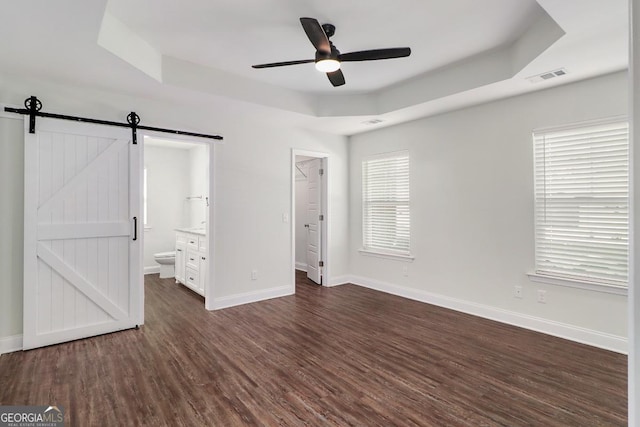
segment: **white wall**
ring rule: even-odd
[[[306,177],[308,170],[308,163],[302,163],[298,166],[303,171],[304,175],[296,169],[295,194],[295,216],[296,220],[295,229],[295,258],[297,267],[306,271],[307,260],[306,255],[307,245],[308,229],[304,226],[307,222],[308,181]]]
[[[632,227],[630,241],[631,247],[630,268],[630,286],[628,306],[629,344],[628,371],[628,425],[633,426],[640,424],[640,291],[638,287],[640,275],[640,231],[636,219],[640,210],[640,173],[636,172],[640,163],[640,42],[640,0],[630,0],[630,17],[631,15],[629,36],[630,42],[630,76],[629,80],[630,106],[631,162],[632,176],[631,187],[632,191],[631,198]]]
[[[331,160],[331,177],[332,227],[331,232],[331,275],[342,276],[348,273],[348,241],[346,231],[348,223],[347,145],[344,137],[274,125],[261,121],[262,113],[253,118],[239,113],[229,106],[229,100],[206,96],[202,102],[186,103],[169,90],[157,91],[157,97],[152,99],[91,88],[32,80],[22,76],[0,76],[0,102],[21,106],[26,97],[34,93],[43,101],[44,111],[124,121],[127,113],[133,109],[141,116],[143,124],[208,133],[221,133],[225,138],[224,142],[215,146],[214,182],[215,255],[213,261],[214,281],[213,306],[230,305],[279,294],[293,287],[291,240],[290,224],[282,222],[282,213],[293,214],[290,198],[292,189],[291,174],[291,148],[329,153]],[[11,221],[10,236],[2,250],[14,254],[12,259],[1,258],[2,267],[13,279],[0,281],[0,303],[4,309],[0,311],[0,335],[20,334],[22,329],[22,208],[23,181],[22,134],[12,120],[0,120],[0,133],[3,140],[0,149],[0,160],[8,166],[2,168],[1,200],[11,208],[1,212],[2,218]],[[258,270],[257,280],[251,280],[251,269]]]
[[[626,72],[602,77],[461,110],[352,137],[350,143],[351,239],[350,270],[361,281],[421,299],[449,303],[509,317],[516,313],[522,321],[535,320],[550,327],[573,325],[577,333],[583,328],[614,340],[626,336],[626,297],[590,291],[531,283],[525,274],[534,268],[533,166],[531,133],[533,129],[625,114],[627,110],[627,85]],[[409,149],[411,165],[411,245],[415,261],[411,263],[365,256],[356,250],[361,247],[361,162],[367,155]],[[536,302],[537,289],[546,289],[548,301],[545,305]],[[524,287],[524,299],[514,299],[514,285]],[[402,271],[408,266],[408,278]]]
[[[146,271],[160,268],[154,260],[153,254],[175,250],[175,228],[189,226],[190,203],[185,199],[189,192],[190,150],[174,148],[150,146],[146,144],[144,151],[144,161],[147,172],[148,223],[144,235],[144,266]]]
[[[2,276],[0,283],[0,338],[21,334],[22,330],[22,305],[23,294],[22,290],[23,274],[23,227],[24,205],[23,191],[24,187],[24,151],[23,120],[8,119],[0,117],[0,269]]]
[[[347,233],[348,205],[347,173],[348,159],[346,138],[300,130],[282,128],[274,129],[242,126],[225,133],[225,144],[216,145],[216,163],[214,168],[216,180],[215,196],[216,262],[221,263],[225,268],[214,268],[219,289],[231,295],[255,292],[256,289],[273,289],[284,283],[291,283],[294,255],[291,251],[291,224],[283,222],[282,213],[292,216],[293,210],[290,202],[292,189],[291,174],[291,148],[328,153],[330,160],[330,212],[332,224],[329,239],[330,282],[334,278],[348,274],[348,237]],[[246,146],[238,141],[256,141],[247,152]],[[258,281],[251,281],[251,270],[258,270]]]
[[[189,226],[194,227],[199,227],[203,225],[206,220],[207,205],[206,204],[206,197],[209,197],[209,157],[207,145],[202,144],[189,149],[189,196],[198,196],[202,195],[203,199],[195,199],[191,201],[189,205],[190,211],[190,222]]]

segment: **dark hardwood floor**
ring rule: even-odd
[[[426,426],[626,426],[626,356],[350,285],[327,289],[307,283],[304,276],[298,276],[296,295],[208,313],[201,298],[170,280],[153,275],[146,279],[146,324],[142,328],[0,357],[0,404],[64,405],[68,426],[132,425],[231,426],[241,425]]]

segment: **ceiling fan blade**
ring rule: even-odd
[[[337,71],[326,73],[330,81],[334,87],[341,86],[345,84],[345,79],[343,74],[341,70],[339,68]]]
[[[253,65],[252,64],[252,68],[257,68],[255,69],[264,68],[268,68],[285,66],[303,64],[315,62],[315,60],[313,59],[308,59],[304,60],[301,60],[291,61],[272,63]]]
[[[407,47],[402,48],[394,48],[370,50],[351,52],[338,55],[338,60],[348,62],[379,60],[406,57],[411,54],[411,49]]]
[[[306,34],[316,50],[325,53],[331,53],[331,48],[328,37],[317,20],[313,18],[301,17],[300,21]]]

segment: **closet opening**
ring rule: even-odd
[[[327,208],[328,200],[327,194],[328,188],[329,159],[326,154],[299,150],[294,150],[292,156],[292,192],[293,264],[294,268],[293,281],[295,287],[296,278],[305,278],[309,282],[319,285],[328,285],[328,271],[329,267],[328,258],[327,232],[328,226]]]

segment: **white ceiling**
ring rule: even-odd
[[[357,2],[340,0],[308,1],[254,0],[232,1],[189,0],[189,8],[182,2],[146,0],[110,0],[108,7],[109,11],[163,54],[291,89],[310,92],[342,93],[364,92],[378,89],[496,47],[513,40],[531,23],[531,16],[537,6],[535,0],[468,0],[444,1],[398,0],[391,2]],[[411,58],[364,63],[343,64],[347,85],[336,89],[332,87],[325,76],[315,70],[312,64],[273,69],[256,70],[251,68],[252,64],[314,58],[315,50],[307,38],[299,21],[300,16],[308,16],[336,25],[336,33],[331,39],[341,52],[391,47],[411,47],[413,51]]]
[[[285,118],[287,123],[336,133],[351,134],[524,92],[537,90],[624,69],[627,65],[627,0],[410,0],[355,2],[332,0],[216,0],[136,0],[56,0],[2,2],[0,12],[0,68],[3,73],[40,78],[148,98],[170,96],[187,105],[222,99],[243,114]],[[347,84],[336,89],[310,64],[263,70],[252,69],[250,64],[312,58],[315,52],[299,23],[300,16],[310,16],[337,26],[332,40],[342,52],[387,47],[412,47],[411,57],[391,60],[342,64]],[[569,75],[533,85],[527,77],[562,67]],[[375,126],[363,123],[373,118],[383,121]]]

